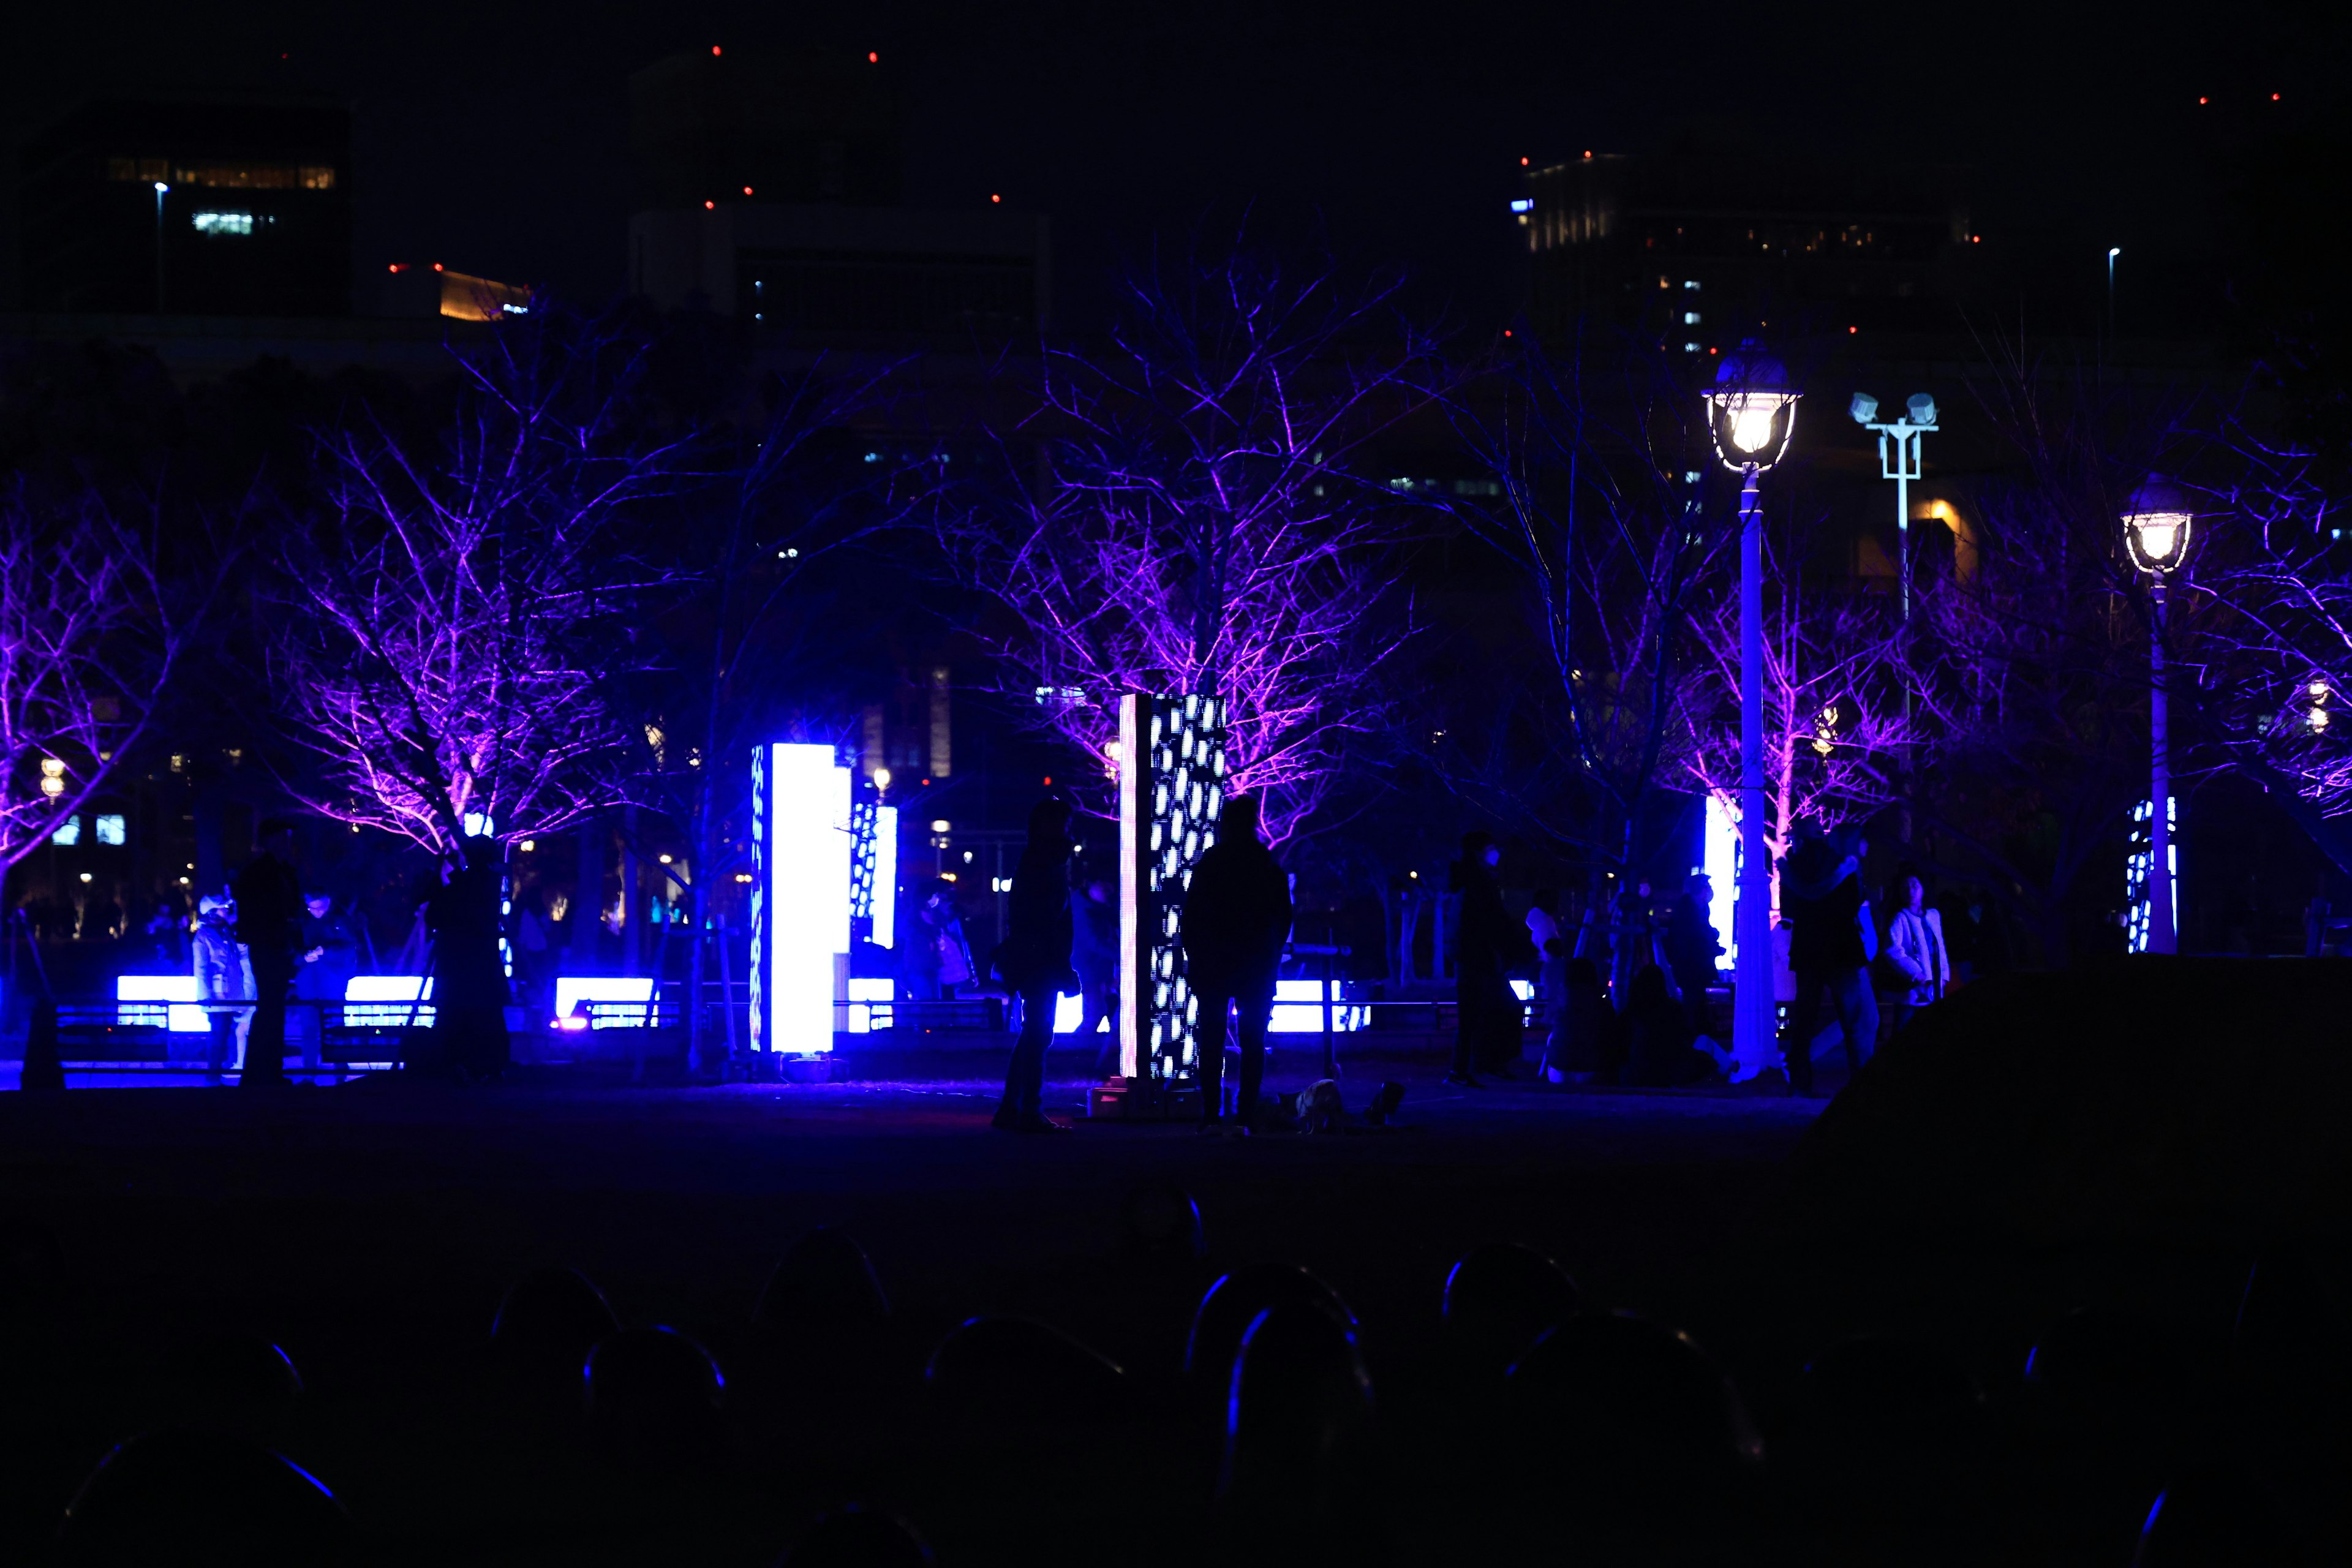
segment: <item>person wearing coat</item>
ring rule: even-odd
[[[207,1074],[214,1084],[221,1084],[251,1014],[250,1004],[257,993],[247,951],[234,935],[235,906],[228,898],[207,894],[199,900],[199,918],[189,945],[198,1000],[205,1012],[210,1031]]]
[[[1034,806],[1028,817],[1026,844],[1016,866],[1007,903],[1007,933],[994,958],[995,972],[1020,996],[1023,1020],[1008,1067],[1004,1091],[991,1123],[998,1130],[1028,1134],[1067,1132],[1072,1129],[1045,1116],[1041,1107],[1045,1061],[1053,1031],[1056,994],[1079,988],[1072,965],[1074,931],[1067,880],[1072,843],[1068,832],[1069,805],[1050,797]]]
[[[1799,841],[1787,856],[1782,873],[1782,916],[1790,928],[1790,963],[1797,984],[1783,1048],[1791,1091],[1804,1094],[1812,1089],[1811,1044],[1820,1026],[1822,1003],[1826,995],[1840,1023],[1850,1072],[1857,1075],[1875,1044],[1878,1020],[1875,996],[1868,971],[1877,949],[1877,932],[1861,881],[1860,866],[1868,847],[1858,830],[1847,827],[1832,837],[1809,822],[1800,827]]]
[[[1236,1014],[1242,1062],[1233,1131],[1246,1136],[1255,1116],[1262,1091],[1267,1032],[1279,963],[1294,916],[1287,875],[1258,836],[1260,807],[1255,796],[1237,795],[1227,800],[1216,840],[1193,868],[1183,908],[1181,929],[1188,982],[1199,1005],[1197,1046],[1204,1132],[1223,1131],[1222,1070],[1229,1006]]]
[[[1903,900],[1889,927],[1885,956],[1894,968],[1911,983],[1907,991],[1895,992],[1888,1004],[1890,1039],[1917,1009],[1941,1000],[1951,981],[1951,968],[1939,910],[1927,905],[1924,880],[1916,867],[1906,866],[1897,875]]]
[[[1457,983],[1457,1039],[1453,1067],[1444,1081],[1454,1086],[1478,1087],[1477,1069],[1507,1077],[1521,1055],[1523,1010],[1507,984],[1507,972],[1526,961],[1529,945],[1525,927],[1509,917],[1493,871],[1501,856],[1490,834],[1474,830],[1462,838],[1463,856],[1454,871],[1461,900],[1455,953]]]
[[[260,853],[247,864],[235,881],[236,935],[247,951],[254,984],[255,1008],[249,1026],[239,1087],[282,1087],[289,1082],[285,1070],[288,1006],[299,967],[304,905],[302,881],[294,865],[295,824],[280,817],[265,820],[257,831]]]

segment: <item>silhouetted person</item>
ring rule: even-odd
[[[1222,1070],[1229,1005],[1236,1011],[1242,1062],[1234,1126],[1245,1133],[1256,1113],[1264,1076],[1265,1039],[1281,953],[1292,925],[1293,910],[1286,874],[1258,836],[1260,807],[1255,796],[1237,795],[1227,800],[1216,843],[1196,863],[1185,900],[1181,926],[1188,981],[1199,1005],[1198,1063],[1202,1090],[1203,1131],[1222,1129]]]
[[[208,1069],[212,1081],[217,1084],[236,1055],[235,1046],[238,1025],[249,1009],[231,1004],[249,1004],[255,995],[254,978],[246,950],[235,937],[236,908],[230,900],[214,894],[200,899],[198,923],[190,945],[198,1002],[205,1009],[210,1034]]]
[[[1078,985],[1071,963],[1074,934],[1067,883],[1069,806],[1051,798],[1039,802],[1029,814],[1026,845],[1016,867],[1007,903],[1007,934],[994,959],[998,975],[1019,994],[1024,1016],[1009,1065],[1004,1091],[992,1122],[999,1130],[1026,1133],[1066,1132],[1071,1129],[1045,1116],[1041,1108],[1045,1062],[1052,1034],[1056,995]]]
[[[1614,1081],[1616,1019],[1609,1005],[1597,963],[1589,957],[1574,957],[1563,966],[1561,1005],[1548,1039],[1544,1076],[1552,1083],[1589,1083],[1605,1075]]]
[[[1457,983],[1457,1039],[1454,1064],[1444,1081],[1476,1088],[1478,1068],[1506,1077],[1521,1052],[1521,1006],[1506,980],[1506,971],[1521,961],[1527,948],[1524,929],[1508,917],[1493,870],[1501,858],[1492,837],[1480,830],[1465,835],[1454,876],[1461,897],[1455,951]]]
[[[306,895],[301,928],[302,949],[293,993],[299,1005],[290,1016],[291,1031],[299,1037],[305,1068],[314,1073],[320,1069],[323,1028],[323,1006],[342,1002],[348,980],[357,973],[358,941],[348,918],[335,912],[331,893],[313,888]]]
[[[1108,885],[1099,878],[1089,878],[1083,885],[1076,903],[1074,925],[1074,958],[1084,1004],[1077,1036],[1090,1039],[1100,1028],[1108,1033],[1096,1060],[1096,1075],[1108,1078],[1119,1070],[1119,1042],[1115,1009],[1120,921],[1119,911]]]
[[[499,949],[501,868],[498,844],[486,836],[473,835],[460,841],[458,858],[447,868],[445,884],[428,898],[425,913],[433,942],[431,963],[436,1030],[443,1068],[465,1079],[495,1079],[508,1065],[509,1049],[504,1014],[509,992]]]
[[[235,880],[236,936],[246,945],[254,980],[256,1006],[248,1031],[240,1087],[284,1086],[288,1081],[285,1070],[287,1006],[299,962],[304,889],[294,862],[295,825],[284,818],[270,818],[261,823],[257,836],[260,851]]]
[[[1544,1006],[1545,1047],[1542,1061],[1544,1069],[1554,1069],[1564,1056],[1562,1029],[1566,1015],[1565,967],[1570,959],[1570,935],[1560,922],[1558,890],[1547,888],[1536,890],[1525,922],[1536,954],[1537,993]]]
[[[1783,1048],[1791,1089],[1807,1093],[1812,1087],[1811,1043],[1819,1029],[1821,1004],[1826,992],[1842,1026],[1850,1069],[1856,1074],[1873,1048],[1876,1031],[1876,1003],[1866,968],[1874,955],[1875,939],[1860,879],[1860,863],[1868,847],[1858,832],[1850,828],[1827,837],[1810,823],[1800,829],[1800,841],[1790,852],[1782,870],[1782,908],[1791,930],[1790,963],[1797,986]]]
[[[1711,918],[1712,882],[1704,873],[1693,872],[1670,908],[1664,941],[1666,962],[1683,997],[1694,1034],[1708,1034],[1712,1028],[1707,992],[1717,979],[1723,944]]]
[[[1669,991],[1664,972],[1654,963],[1635,970],[1627,985],[1627,1004],[1619,1019],[1624,1038],[1625,1082],[1648,1087],[1681,1087],[1703,1081],[1715,1073],[1715,1062],[1692,1044],[1693,1034],[1685,1010],[1675,1003]]]
[[[951,884],[935,878],[919,898],[903,962],[902,979],[912,1000],[943,1001],[951,999],[957,985],[970,984],[976,973]]]

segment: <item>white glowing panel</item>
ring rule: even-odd
[[[562,976],[555,983],[553,1013],[558,1022],[569,1018],[581,1002],[599,1004],[593,1021],[594,1027],[646,1027],[656,984],[653,977],[585,976]]]
[[[433,1026],[436,1012],[431,1005],[415,1005],[434,994],[431,978],[410,975],[359,975],[347,978],[343,1016],[346,1025],[374,1027]]]
[[[1084,1020],[1084,996],[1061,994],[1056,997],[1055,1012],[1054,1032],[1058,1035],[1075,1034]]]
[[[897,888],[898,808],[884,805],[877,809],[875,828],[875,858],[870,940],[877,947],[892,948],[895,943],[895,918],[898,891]]]
[[[163,1026],[175,1033],[207,1033],[208,1017],[198,1005],[197,981],[194,974],[124,975],[116,978],[117,1007],[116,1024],[125,1026]]]
[[[2152,921],[2152,901],[2149,884],[2153,858],[2150,840],[2151,804],[2144,799],[2133,808],[2133,838],[2126,862],[2127,928],[2127,950],[2134,952],[2147,952]],[[2178,930],[2179,848],[2178,796],[2168,795],[2168,869],[2169,873],[2176,924]]]
[[[849,951],[851,913],[851,770],[838,765],[830,744],[776,743],[768,748],[764,917],[764,1049],[805,1055],[829,1052],[834,1043],[837,959]]]
[[[894,1027],[893,1007],[895,982],[887,977],[852,978],[847,982],[848,1013],[847,1032],[856,1035]]]
[[[1323,1028],[1323,982],[1316,979],[1277,980],[1269,1033],[1320,1034]],[[1344,1005],[1345,981],[1332,981],[1331,1026],[1334,1032],[1351,1032],[1368,1027],[1367,1008]]]
[[[1738,889],[1738,825],[1734,813],[1720,797],[1711,795],[1706,797],[1702,845],[1703,870],[1711,882],[1709,920],[1725,942],[1727,964],[1737,960],[1734,912]]]

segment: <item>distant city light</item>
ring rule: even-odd
[[[94,822],[96,843],[104,846],[121,847],[126,843],[126,819],[122,815],[103,814],[96,816]],[[2315,691],[2324,692],[2324,688],[2315,688]]]
[[[706,210],[715,210],[715,201],[707,199],[703,204]]]
[[[1520,198],[1510,201],[1510,210],[1515,213],[1525,213],[1530,211],[1534,205],[1531,199],[1524,198]]]
[[[753,195],[753,187],[748,185],[742,186],[742,194],[748,197]]]
[[[2208,97],[2200,95],[2197,100],[2200,106],[2208,104],[2209,100]]]
[[[2281,100],[2281,94],[2274,92],[2271,96],[2271,100],[2274,102]]]
[[[878,63],[878,51],[869,51],[866,57],[869,63]]]
[[[1001,204],[1002,199],[1001,195],[995,194],[991,194],[990,200],[992,204]]]
[[[712,45],[710,50],[711,55],[715,58],[721,56],[721,46]]]
[[[1530,161],[1528,157],[1523,156],[1519,159],[1519,163],[1522,167],[1528,166]]]

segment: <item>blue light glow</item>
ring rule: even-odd
[[[52,833],[50,842],[60,847],[74,847],[79,844],[82,832],[82,822],[79,814],[66,818]]]

